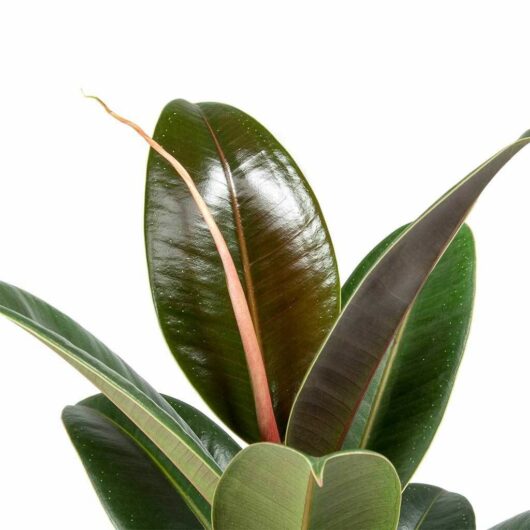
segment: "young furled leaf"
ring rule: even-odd
[[[222,233],[208,206],[199,191],[187,168],[159,143],[148,135],[139,125],[113,111],[100,98],[93,96],[87,96],[100,103],[106,112],[118,121],[128,126],[140,135],[153,150],[170,166],[173,177],[182,182],[194,205],[194,209],[199,213],[209,232],[209,239],[213,240],[215,251],[221,263],[226,287],[245,356],[246,367],[252,391],[254,410],[256,417],[257,425],[261,439],[266,441],[279,442],[280,438],[274,413],[261,344],[257,334],[256,327],[235,263]],[[183,314],[186,309],[180,309]]]

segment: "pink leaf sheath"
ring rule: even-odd
[[[281,443],[280,437],[273,409],[269,386],[262,353],[260,347],[245,294],[232,257],[230,253],[225,240],[207,206],[197,189],[192,178],[184,166],[146,133],[141,127],[111,110],[100,98],[93,96],[85,96],[97,101],[102,105],[106,112],[119,121],[135,130],[152,148],[169,162],[187,186],[210,231],[223,265],[229,294],[243,346],[250,376],[260,434],[262,440],[275,443]]]

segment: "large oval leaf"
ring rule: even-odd
[[[474,510],[468,500],[463,496],[434,486],[423,484],[410,484],[403,493],[399,526],[399,530],[476,530]]]
[[[489,530],[530,530],[530,511],[527,511],[494,526]]]
[[[237,109],[217,103],[192,104],[178,99],[168,104],[162,112],[153,137],[188,170],[226,239],[239,271],[263,353],[278,426],[283,433],[294,396],[307,369],[338,314],[340,301],[338,276],[332,245],[316,199],[294,161],[272,135],[252,118]],[[172,352],[193,384],[212,408],[235,432],[251,442],[259,439],[252,393],[244,354],[228,296],[222,267],[211,237],[185,185],[165,160],[155,152],[150,152],[147,174],[145,225],[147,254],[152,292],[162,330]]]
[[[113,522],[118,528],[140,530],[151,528],[162,530],[209,528],[211,520],[211,507],[180,472],[138,428],[104,396],[100,394],[86,399],[74,406],[69,406],[64,409],[62,417],[66,428],[102,504]],[[199,411],[187,404],[167,396],[163,396],[199,438],[223,470],[240,448],[223,430]]]
[[[113,353],[101,342],[67,316],[43,301],[24,291],[0,281],[0,314],[4,315],[47,345],[73,366],[98,388],[155,444],[189,481],[206,502],[211,503],[221,472],[220,467],[195,433],[160,394],[156,391],[121,359]]]
[[[484,163],[450,190],[404,231],[377,261],[353,294],[307,374],[293,405],[286,436],[288,444],[310,454],[320,455],[331,452],[341,447],[372,379],[385,354],[432,270],[458,231],[477,198],[499,170],[524,146],[530,142],[530,131]]]
[[[333,530],[390,530],[395,529],[399,518],[400,490],[399,478],[389,461],[380,455],[363,451],[337,453],[316,459],[308,457],[288,447],[271,444],[254,444],[240,452],[229,465],[219,483],[213,505],[213,523],[215,530],[316,530],[320,529]]]
[[[404,484],[408,482],[428,448],[443,417],[465,347],[471,321],[475,286],[475,252],[472,231],[464,224],[431,273],[413,305],[410,312],[365,395],[343,444],[343,449],[366,448],[383,454],[391,460]],[[384,240],[368,254],[346,283],[343,290],[352,292],[362,279],[362,273],[370,268],[406,227],[402,227]]]

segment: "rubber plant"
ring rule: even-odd
[[[472,232],[463,221],[491,178],[530,140],[529,132],[497,153],[448,191],[413,222],[396,230],[374,248],[341,287],[331,239],[315,196],[294,160],[267,130],[244,112],[224,104],[171,101],[163,110],[152,137],[98,100],[112,116],[134,129],[151,147],[148,161],[145,210],[145,236],[149,277],[156,310],[168,347],[191,382],[221,421],[247,443],[242,449],[222,427],[186,403],[158,393],[116,354],[70,318],[31,294],[6,283],[0,283],[0,312],[50,347],[92,382],[102,392],[62,411],[64,424],[106,511],[117,529],[357,529],[362,530],[473,529],[476,522],[471,504],[461,496],[430,485],[409,483],[431,442],[444,413],[465,346],[471,320],[475,283],[475,256]],[[530,511],[494,527],[498,529],[530,529]]]

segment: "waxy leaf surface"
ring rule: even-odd
[[[198,493],[210,504],[221,473],[220,467],[195,433],[162,396],[101,342],[71,319],[45,302],[22,290],[0,281],[0,314],[4,315],[47,345],[88,379],[104,394],[154,443],[191,483]]]
[[[322,455],[338,449],[342,446],[376,371],[432,270],[458,231],[479,195],[496,174],[530,139],[528,133],[496,154],[457,184],[404,231],[382,255],[354,292],[307,374],[293,405],[286,436],[287,444],[309,454]]]
[[[410,484],[403,493],[399,526],[399,530],[475,530],[475,516],[472,506],[466,498],[459,494],[447,491],[434,486],[423,484]]]
[[[211,526],[211,507],[170,461],[137,427],[104,396],[100,394],[83,400],[78,405],[65,407],[62,417],[64,424],[103,505],[113,523],[120,529],[137,530],[152,528],[159,530],[189,530]],[[168,396],[162,396],[189,426],[212,455],[221,469],[225,468],[240,448],[224,431],[203,414],[189,405]]]
[[[404,484],[408,482],[428,448],[443,416],[463,353],[471,321],[475,286],[475,252],[472,231],[464,224],[429,276],[372,381],[343,444],[343,449],[366,448],[382,454],[391,460]],[[342,289],[352,293],[370,268],[406,227],[402,227],[384,240],[367,255]]]
[[[181,99],[168,104],[162,112],[153,137],[188,170],[226,240],[239,272],[263,354],[278,427],[283,433],[294,396],[307,369],[338,315],[340,300],[340,288],[332,245],[316,199],[300,171],[290,156],[271,134],[252,118],[233,107],[216,103],[191,104]],[[152,151],[148,160],[145,219],[146,246],[152,292],[160,324],[171,351],[192,383],[222,420],[247,441],[259,441],[255,409],[246,362],[227,291],[223,269],[210,234],[184,184],[164,159]]]
[[[317,530],[321,529],[332,530],[392,530],[396,528],[399,516],[401,491],[399,478],[389,461],[380,455],[365,451],[343,452],[320,458],[310,458],[286,446],[268,444],[254,444],[240,452],[231,462],[220,481],[214,500],[213,513],[214,530]]]

